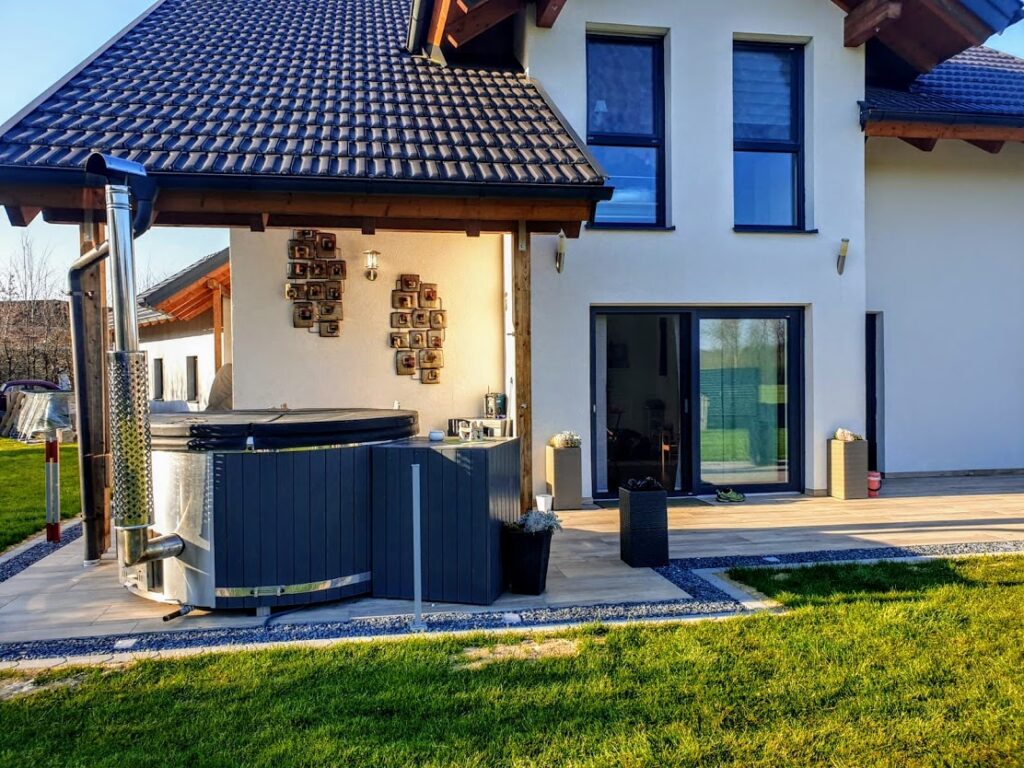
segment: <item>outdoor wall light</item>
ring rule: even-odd
[[[844,274],[846,261],[848,253],[850,240],[847,238],[842,238],[837,261],[837,271],[840,276]]]
[[[567,245],[567,239],[564,231],[560,231],[557,240],[555,252],[555,264],[556,270],[559,274],[563,271]]]
[[[378,272],[380,252],[373,250],[368,250],[363,253],[365,260],[365,278],[370,281],[375,281],[378,276]]]

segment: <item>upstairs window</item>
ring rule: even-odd
[[[659,227],[665,225],[664,186],[664,78],[663,47],[661,39],[589,35],[587,41],[587,63],[588,147],[610,177],[609,183],[616,188],[612,199],[598,204],[595,219],[597,225],[612,227]]]
[[[803,81],[804,50],[802,46],[746,43],[736,43],[734,47],[733,88],[734,112],[734,189],[735,223],[737,229],[800,230],[805,229]]]

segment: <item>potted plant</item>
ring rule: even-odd
[[[668,564],[669,560],[667,517],[667,493],[657,480],[649,477],[642,480],[631,479],[619,490],[620,532],[620,558],[632,567],[660,567]]]
[[[582,486],[581,437],[577,432],[563,431],[551,438],[546,448],[546,477],[548,493],[554,497],[554,510],[568,510],[579,509],[582,505]]]
[[[502,543],[502,554],[505,584],[510,592],[518,594],[539,595],[545,592],[552,534],[562,528],[556,513],[531,510],[514,523],[507,523],[503,530]]]

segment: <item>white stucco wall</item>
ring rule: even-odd
[[[930,154],[893,139],[870,139],[867,156],[868,220],[868,309],[883,312],[884,372],[884,471],[894,473],[1024,468],[1024,357],[1020,353],[1024,327],[1024,147],[1009,143],[999,155],[990,155],[963,142],[940,141]]]
[[[197,386],[198,400],[190,403],[190,407],[197,410],[205,409],[215,374],[212,323],[212,313],[208,312],[186,323],[174,322],[140,328],[140,348],[148,354],[150,373],[150,389],[152,397],[154,383],[153,372],[154,360],[163,359],[164,379],[163,401],[187,400],[187,378],[186,359],[190,356],[196,356],[198,369]]]
[[[565,273],[558,275],[553,265],[554,238],[533,238],[533,318],[534,467],[543,469],[543,440],[561,429],[573,429],[584,435],[584,494],[591,494],[589,310],[593,305],[785,305],[806,307],[806,432],[805,487],[826,488],[825,440],[839,426],[864,429],[864,323],[865,303],[864,150],[857,103],[863,96],[863,51],[843,47],[843,12],[833,4],[809,0],[690,2],[623,3],[618,0],[567,3],[552,31],[527,27],[527,62],[530,75],[540,83],[580,135],[586,136],[586,93],[585,40],[587,31],[665,31],[666,37],[669,222],[676,230],[660,232],[585,232],[579,241],[570,241]],[[809,225],[819,233],[791,235],[739,234],[733,232],[732,119],[732,46],[735,38],[807,42],[807,161]],[[836,273],[836,254],[842,237],[852,240],[845,276]],[[543,471],[535,471],[535,485],[543,487]]]
[[[500,236],[467,237],[463,234],[404,233],[383,232],[371,237],[352,232],[338,232],[338,245],[348,264],[348,279],[344,296],[344,317],[339,338],[323,338],[292,326],[291,303],[284,297],[289,230],[274,230],[263,233],[233,230],[231,237],[234,408],[292,407],[358,407],[391,408],[396,400],[405,408],[419,410],[421,431],[446,428],[448,418],[481,415],[486,390],[501,391],[504,378],[502,247]],[[448,316],[441,384],[422,385],[417,378],[395,375],[395,350],[388,348],[392,289],[401,273],[418,273],[424,281],[436,283]],[[364,278],[362,251],[372,248],[381,252],[379,279],[373,283]]]

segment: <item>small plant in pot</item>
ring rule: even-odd
[[[505,524],[502,537],[502,552],[505,583],[509,591],[516,594],[539,595],[545,591],[552,535],[561,529],[560,520],[555,513],[532,510],[513,523]]]

